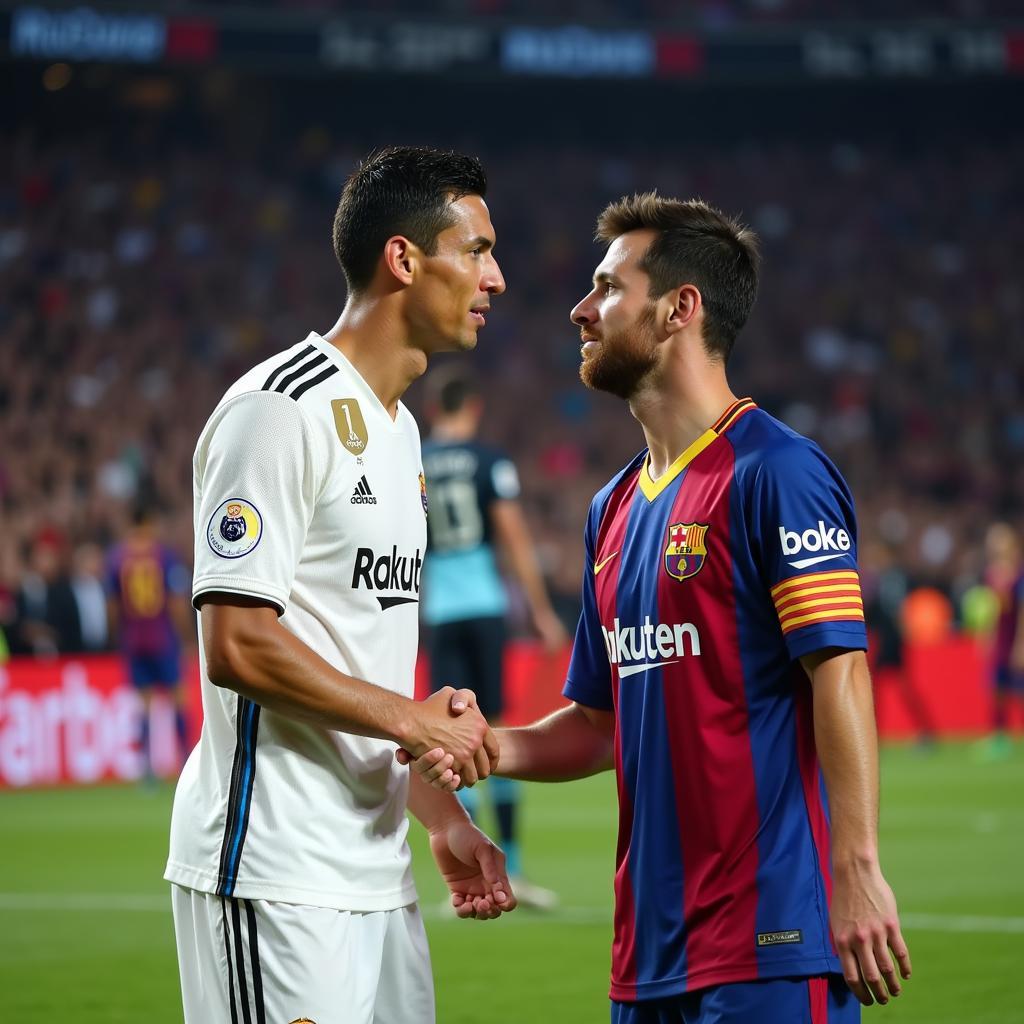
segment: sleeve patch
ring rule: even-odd
[[[501,459],[495,462],[491,470],[491,483],[496,496],[501,499],[514,499],[518,497],[521,489],[518,475],[514,465],[509,459]]]
[[[257,547],[262,535],[263,523],[261,514],[252,503],[240,498],[230,498],[222,503],[214,512],[208,524],[207,536],[210,549],[220,557],[232,559],[244,556]]]
[[[786,579],[773,586],[771,592],[783,635],[810,624],[847,621],[864,621],[863,604],[858,572],[852,570],[813,573]]]

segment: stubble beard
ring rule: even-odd
[[[631,327],[618,333],[601,338],[596,353],[585,358],[580,365],[579,374],[584,385],[591,389],[605,391],[627,401],[635,395],[656,364],[656,350],[652,332],[655,316],[655,306],[652,301]]]

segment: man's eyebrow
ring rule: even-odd
[[[493,239],[480,235],[471,241],[468,245],[468,249],[473,249],[480,248],[486,251],[490,250],[495,244]]]
[[[609,283],[617,285],[621,283],[617,276],[611,272],[603,271],[598,271],[593,278],[594,284],[600,284]]]

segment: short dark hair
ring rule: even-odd
[[[653,191],[624,197],[608,206],[598,217],[596,239],[609,244],[625,233],[646,228],[658,232],[641,259],[640,266],[650,277],[649,296],[654,299],[685,283],[692,283],[700,291],[704,309],[703,338],[708,355],[727,361],[739,332],[747,320],[756,298],[760,261],[758,238],[752,231],[704,201],[695,199],[685,201],[663,197]]]
[[[444,414],[449,415],[460,411],[470,399],[480,396],[480,390],[473,376],[461,366],[443,367],[433,372],[428,380],[428,401]]]
[[[155,495],[147,493],[137,499],[134,503],[131,510],[131,522],[136,527],[155,523],[159,517],[158,507]]]
[[[334,250],[351,291],[359,291],[371,283],[385,241],[397,233],[407,237],[428,255],[435,255],[437,236],[455,222],[449,205],[468,195],[485,196],[487,184],[485,173],[479,159],[450,151],[441,151],[426,147],[392,146],[371,153],[346,180],[332,226]]]

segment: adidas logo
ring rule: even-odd
[[[359,480],[350,500],[351,504],[356,505],[377,505],[377,498],[372,494],[365,475]]]

